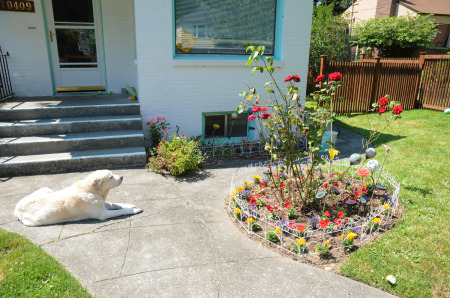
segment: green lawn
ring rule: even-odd
[[[389,145],[395,152],[389,154],[385,168],[401,182],[400,200],[404,208],[403,219],[382,237],[352,254],[348,260],[341,266],[339,273],[403,297],[450,297],[450,214],[449,210],[450,188],[450,115],[446,115],[441,111],[423,110],[404,111],[401,118],[386,129],[374,145],[379,148],[377,158],[382,163],[385,151],[381,144]],[[368,117],[374,127],[382,124],[377,113],[368,115],[346,116],[337,117],[338,125],[368,137]],[[385,277],[393,274],[398,282],[394,285],[390,285]]]
[[[0,297],[91,297],[87,290],[72,276],[65,269],[60,263],[50,256],[43,250],[22,236],[0,229]]]

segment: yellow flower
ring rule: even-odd
[[[305,172],[306,172],[310,170],[309,168],[305,168]]]
[[[342,240],[344,235],[345,234],[340,234],[338,237]]]
[[[365,183],[364,182],[363,187],[366,187],[367,185],[367,183]]]
[[[242,187],[238,187],[238,191],[242,191],[241,192],[245,189]]]
[[[246,221],[250,224],[252,224],[254,220],[253,218],[250,218]]]
[[[296,167],[294,168],[293,169],[294,172],[298,172],[298,168]]]
[[[232,198],[234,201],[235,195],[236,194],[232,194],[231,196],[231,200]]]
[[[236,208],[234,212],[236,213],[234,214],[239,214],[241,210],[238,208]]]
[[[383,206],[386,210],[390,210],[391,208],[390,204],[388,203],[384,204]]]
[[[343,175],[345,173],[343,172],[338,172],[339,175]]]
[[[379,218],[374,218],[373,221],[376,225],[377,224],[382,220]]]
[[[220,125],[216,124],[213,124],[213,128],[216,130],[220,128]]]
[[[330,156],[330,161],[333,161],[334,157],[340,153],[338,150],[334,149],[328,149],[325,151],[328,151]]]
[[[258,180],[262,178],[261,177],[257,175],[254,175],[253,178],[258,179]]]
[[[305,244],[306,240],[302,238],[297,238],[296,240],[298,245],[302,245]]]
[[[357,235],[357,234],[352,232],[348,234],[347,237],[347,238],[351,240],[352,239],[358,236]]]
[[[330,244],[329,240],[325,241],[324,244],[325,246],[329,246]]]
[[[279,233],[280,231],[279,227],[278,229],[277,227],[275,230],[275,233]]]
[[[248,184],[248,181],[244,180],[243,183],[244,184]]]

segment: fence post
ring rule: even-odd
[[[425,52],[420,52],[419,63],[419,71],[417,76],[415,89],[414,96],[415,101],[414,103],[414,107],[416,107],[421,104],[423,104],[422,101],[420,94],[421,77],[424,65],[425,60],[424,55],[427,53]]]
[[[376,56],[375,59],[375,69],[372,84],[371,96],[370,100],[369,109],[373,102],[376,102],[375,96],[376,96],[377,87],[380,67],[380,57]]]
[[[366,54],[364,53],[362,53],[361,56],[361,60],[362,62],[365,58]]]
[[[326,70],[327,56],[328,55],[323,55],[319,56],[321,57],[320,74],[321,75],[325,75]],[[322,82],[319,83],[319,87],[321,90],[322,86]]]

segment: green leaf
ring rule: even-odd
[[[135,91],[127,84],[125,88],[126,88],[126,89],[131,95],[135,96],[137,95]]]
[[[246,106],[244,105],[239,105],[236,110],[238,114],[240,114],[244,112],[246,108]]]
[[[250,49],[253,53],[254,49],[254,46],[248,46],[246,50],[247,53]]]
[[[252,75],[257,69],[258,71],[260,67],[258,66],[254,66],[252,69],[250,74]]]
[[[247,91],[243,91],[239,93],[239,96],[244,97],[245,97],[250,93]]]

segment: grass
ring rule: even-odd
[[[65,269],[61,264],[36,245],[22,236],[0,229],[0,297],[61,297],[92,297],[84,287],[72,276]]]
[[[450,116],[438,111],[424,110],[411,110],[402,113],[402,119],[395,121],[386,129],[374,144],[378,149],[377,159],[382,163],[386,151],[381,144],[389,145],[395,152],[389,154],[384,168],[401,182],[400,201],[404,208],[403,219],[382,237],[352,254],[348,260],[341,266],[339,273],[403,297],[450,297],[450,214],[449,210],[450,186],[449,162],[450,158]],[[340,116],[336,119],[339,126],[368,137],[369,133],[369,121],[373,127],[381,127],[383,123],[377,114],[351,116]],[[393,286],[384,278],[389,275],[394,275],[398,281]]]

